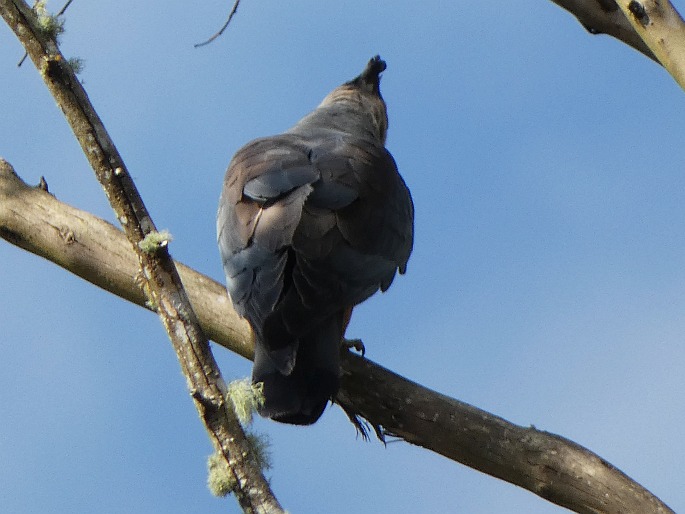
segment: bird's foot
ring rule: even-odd
[[[360,353],[362,357],[365,355],[365,345],[361,339],[350,339],[342,338],[342,347],[348,350],[355,350]]]

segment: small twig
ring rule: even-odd
[[[64,14],[64,13],[73,1],[74,0],[68,0],[65,4],[56,15],[56,16],[60,16]]]
[[[233,17],[236,13],[240,2],[240,0],[236,0],[230,13],[225,23],[219,31],[212,36],[207,40],[201,43],[195,44],[194,47],[196,48],[207,45],[222,35],[227,28],[231,21]]]

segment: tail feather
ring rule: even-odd
[[[295,364],[290,373],[285,374],[273,360],[264,342],[257,340],[256,345],[255,358],[252,377],[254,383],[263,382],[264,403],[258,410],[260,415],[285,423],[304,425],[312,424],[319,419],[327,404],[338,392],[340,373],[340,344],[342,337],[342,313],[335,313],[296,341]]]

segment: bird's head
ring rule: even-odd
[[[323,107],[339,103],[352,104],[363,112],[369,114],[374,131],[380,142],[384,145],[388,127],[387,108],[380,92],[380,84],[381,74],[386,68],[386,63],[377,55],[370,59],[362,73],[354,79],[343,84],[335,89],[325,97],[319,107]]]
[[[381,74],[387,67],[386,62],[381,59],[379,55],[377,55],[370,59],[362,73],[359,76],[345,84],[363,90],[368,93],[382,98],[380,92],[380,82]]]

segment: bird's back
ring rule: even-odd
[[[351,308],[380,289],[387,290],[398,269],[403,273],[411,251],[413,236],[413,205],[408,191],[385,147],[368,109],[358,105],[356,111],[346,102],[339,106],[325,102],[286,133],[253,141],[237,152],[227,170],[217,221],[218,237],[227,280],[227,287],[236,311],[250,322],[256,337],[253,382],[263,382],[265,401],[260,413],[279,421],[298,424],[314,423],[337,391],[339,380],[339,349]]]

